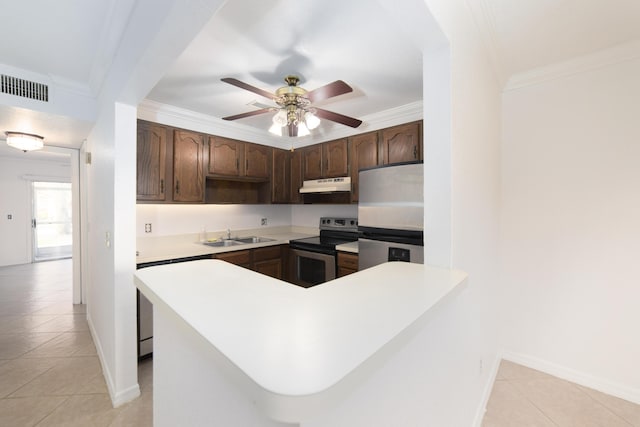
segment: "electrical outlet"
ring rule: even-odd
[[[145,233],[151,233],[152,231],[152,224],[150,223],[145,223]]]
[[[267,226],[268,222],[268,219],[266,218],[261,218],[261,226]]]

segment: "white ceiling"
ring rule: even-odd
[[[229,0],[168,70],[148,96],[151,100],[214,117],[236,114],[257,108],[252,103],[269,104],[269,100],[219,81],[221,77],[234,77],[270,92],[278,88],[285,74],[294,73],[301,75],[304,87],[311,90],[340,78],[354,87],[354,92],[324,101],[317,106],[360,119],[422,98],[421,56],[405,38],[400,25],[390,21],[377,2],[362,0],[345,1],[329,0]],[[500,80],[504,84],[511,75],[640,39],[640,0],[465,0],[474,17]],[[54,81],[81,88],[96,96],[114,58],[130,14],[144,4],[131,0],[60,0],[56,2],[39,1],[6,2],[2,5],[4,18],[0,31],[0,64],[48,76]],[[44,113],[18,108],[4,97],[0,99],[0,135],[21,126],[63,146],[79,146],[91,127],[91,123],[53,111]],[[267,130],[269,115],[239,120],[234,125]],[[319,131],[324,132],[336,124],[325,123]]]
[[[640,39],[640,1],[632,0],[467,0],[484,36],[495,63],[495,68],[503,83],[515,74],[550,65]]]
[[[339,113],[359,118],[422,100],[422,56],[395,24],[391,22],[379,4],[368,0],[331,0],[302,2],[295,0],[234,0],[226,3],[180,57],[147,97],[151,100],[220,118],[269,106],[277,106],[271,100],[220,81],[224,77],[234,77],[253,86],[272,92],[285,85],[283,78],[289,74],[299,75],[304,89],[311,90],[339,79],[343,80],[353,88],[353,92],[323,101],[314,105]],[[253,127],[266,133],[271,123],[272,113],[238,120],[239,124]],[[324,120],[316,133],[326,131],[335,126],[345,126]]]

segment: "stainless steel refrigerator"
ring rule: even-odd
[[[423,180],[423,162],[412,162],[366,169],[359,172],[359,197],[358,214],[359,246],[359,271],[389,261],[398,261],[424,263],[424,243],[423,220],[424,209]]]

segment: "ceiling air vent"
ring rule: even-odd
[[[1,86],[0,93],[13,95],[40,101],[48,102],[48,86],[44,84],[2,74],[0,74],[0,82]]]

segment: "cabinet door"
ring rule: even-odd
[[[282,262],[281,258],[282,248],[281,246],[268,246],[270,247],[257,248],[252,251],[253,263],[253,270],[266,275],[280,279],[282,279]]]
[[[200,203],[204,202],[203,146],[203,136],[197,133],[179,130],[174,131],[174,156],[173,167],[174,173],[173,200],[180,202],[196,202]]]
[[[271,184],[272,194],[271,199],[272,203],[290,203],[290,192],[291,186],[289,182],[291,174],[290,152],[282,149],[273,148],[272,158],[273,157]]]
[[[358,197],[359,171],[362,169],[376,166],[380,163],[378,145],[378,132],[372,132],[366,134],[358,135],[350,138],[351,145],[350,148],[350,165],[352,185],[351,202],[358,202]]]
[[[422,143],[420,121],[381,130],[383,154],[383,164],[391,164],[422,159],[421,147]]]
[[[302,203],[302,197],[299,190],[302,186],[303,181],[302,164],[303,164],[302,159],[303,155],[301,150],[296,150],[290,154],[291,173],[290,174],[290,202],[294,204]]]
[[[235,251],[216,254],[215,258],[246,268],[250,269],[251,265],[251,250],[241,250],[239,251]]]
[[[244,143],[244,176],[248,177],[269,179],[271,170],[270,165],[272,148],[263,145],[248,143]]]
[[[358,270],[358,255],[349,253],[342,252],[338,252],[337,264],[338,266],[338,272],[337,276],[340,277],[357,272]]]
[[[167,129],[162,126],[142,122],[138,122],[137,131],[137,200],[159,201],[163,201],[167,200],[165,191],[166,175],[167,145]]]
[[[209,174],[229,176],[240,176],[240,171],[241,152],[244,147],[243,142],[225,138],[211,136],[209,139],[209,153],[208,172]]]
[[[348,175],[348,146],[347,139],[338,140],[327,142],[322,144],[323,154],[322,156],[323,164],[322,178],[343,177]]]
[[[254,271],[272,277],[282,280],[282,263],[280,259],[276,259],[272,260],[269,260],[254,262]]]
[[[303,179],[308,180],[319,179],[323,177],[322,158],[322,143],[302,148],[303,164]]]

